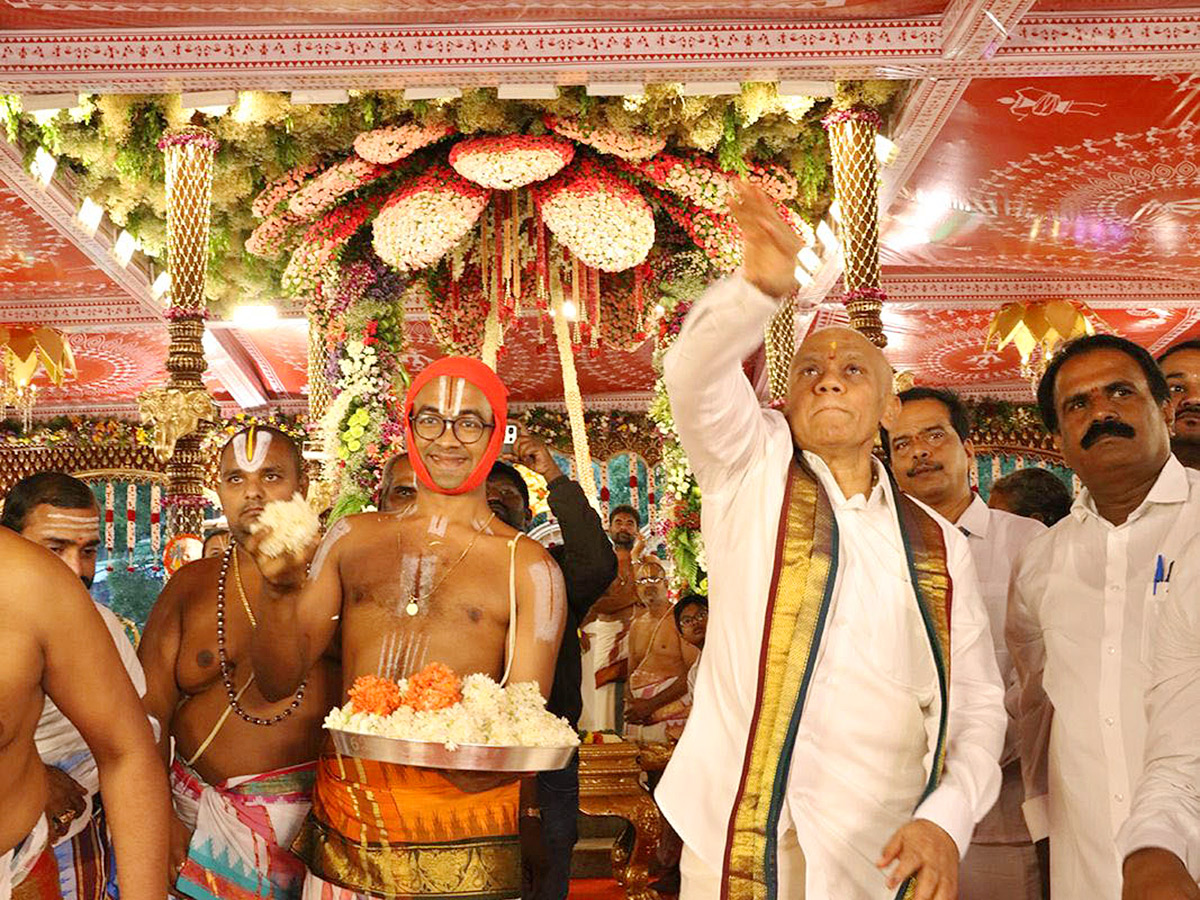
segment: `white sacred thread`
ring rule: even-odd
[[[252,455],[247,458],[247,445],[248,433],[242,433],[235,436],[233,440],[233,447],[236,465],[244,472],[256,472],[264,462],[272,440],[272,433],[257,431]]]
[[[310,570],[309,581],[315,581],[319,576],[334,545],[352,529],[347,518],[341,518],[330,529],[321,543],[314,557]]]

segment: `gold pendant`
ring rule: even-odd
[[[415,616],[419,611],[418,604],[414,601],[410,601],[406,607],[406,613],[410,616]]]

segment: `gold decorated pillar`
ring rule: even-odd
[[[308,420],[311,425],[320,421],[328,409],[332,401],[331,390],[326,371],[328,360],[328,353],[325,333],[317,317],[310,312],[308,322],[307,368],[308,392]]]
[[[205,327],[206,305],[204,290],[207,271],[214,154],[219,144],[210,130],[189,125],[167,131],[158,145],[165,155],[169,266],[171,278],[171,304],[167,312],[170,341],[166,366],[170,378],[165,387],[145,391],[138,400],[142,421],[153,424],[156,454],[168,463],[169,484],[164,504],[168,509],[168,535],[201,534],[204,505],[205,468],[201,448],[203,422],[216,418],[216,408],[201,379],[207,366],[202,341]]]
[[[878,180],[875,140],[881,121],[879,113],[861,107],[834,111],[824,119],[830,143],[835,190],[841,216],[841,237],[844,261],[845,306],[849,314],[851,327],[861,332],[878,347],[886,347],[881,316],[885,295],[881,288],[878,241],[879,237]]]

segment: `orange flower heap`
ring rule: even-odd
[[[385,716],[394,712],[402,703],[403,699],[399,686],[393,680],[373,675],[364,675],[357,678],[348,693],[351,704],[356,712],[367,713],[374,713]]]
[[[462,701],[461,681],[452,669],[440,662],[433,662],[408,679],[407,690],[401,699],[402,703],[418,711],[431,711],[450,707]]]

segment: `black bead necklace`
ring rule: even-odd
[[[287,719],[301,704],[307,684],[307,679],[301,683],[290,705],[281,712],[269,718],[260,717],[247,713],[242,707],[239,700],[239,694],[235,688],[226,649],[225,610],[225,589],[230,561],[237,548],[237,544],[232,542],[223,555],[217,591],[217,631],[219,664],[230,707],[240,718],[249,723],[260,726],[268,727]]]

